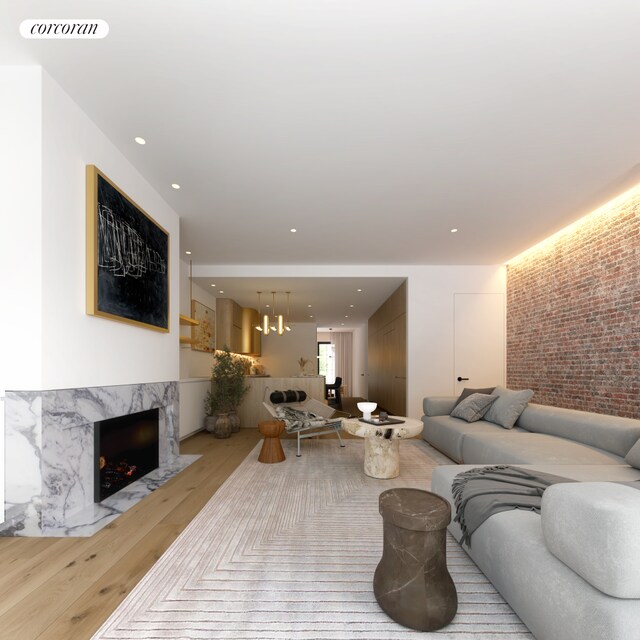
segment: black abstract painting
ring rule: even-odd
[[[167,332],[169,328],[169,234],[141,209],[96,168],[90,165],[87,172],[88,202],[90,209],[88,219],[88,256],[92,273],[88,274],[93,280],[88,288],[88,311],[94,314],[141,325]]]

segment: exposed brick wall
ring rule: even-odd
[[[625,200],[618,199],[546,243],[511,262],[507,268],[507,385],[512,389],[530,388],[536,391],[532,402],[620,416],[640,418],[640,188]]]

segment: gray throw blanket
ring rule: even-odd
[[[452,489],[456,510],[454,521],[459,523],[463,535],[461,541],[471,547],[470,538],[474,531],[491,515],[511,509],[525,509],[540,513],[542,495],[548,486],[557,483],[574,481],[569,479],[536,471],[526,470],[511,466],[498,465],[496,466],[475,468],[459,474],[454,478]]]

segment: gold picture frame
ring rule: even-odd
[[[88,314],[163,332],[170,332],[169,311],[169,298],[170,238],[168,232],[156,222],[94,165],[87,165],[86,170],[87,289],[86,310]]]

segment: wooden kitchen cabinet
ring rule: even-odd
[[[241,353],[247,355],[257,357],[261,355],[261,339],[262,333],[255,328],[261,323],[258,311],[252,308],[242,308],[242,340]]]
[[[407,367],[406,346],[406,283],[402,284],[370,318],[368,324],[368,398],[394,415],[406,416],[406,371]]]
[[[231,352],[242,353],[242,322],[243,314],[242,307],[233,300],[228,298],[217,298],[216,303],[216,349],[223,349],[226,344]]]

